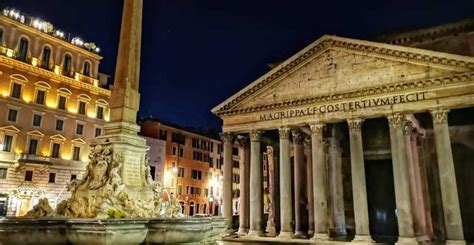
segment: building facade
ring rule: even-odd
[[[147,141],[150,147],[149,153],[150,165],[155,179],[163,184],[168,193],[178,193],[178,197],[183,209],[184,214],[192,216],[197,214],[214,215],[221,215],[221,209],[220,207],[222,198],[222,145],[221,141],[215,138],[203,135],[163,123],[153,119],[146,119],[141,124],[141,134]],[[238,191],[240,182],[239,169],[240,161],[238,149],[236,146],[233,152],[232,162],[233,170],[232,178],[233,186],[233,203],[234,213],[237,214],[239,209],[239,200]],[[161,161],[156,159],[163,159],[161,163],[156,163]]]
[[[251,236],[263,236],[266,220],[261,209],[264,204],[263,181],[263,148],[269,144],[263,137],[271,137],[278,143],[275,152],[277,159],[274,188],[279,190],[278,204],[279,218],[276,225],[278,237],[288,239],[309,237],[324,241],[340,235],[355,242],[371,243],[375,241],[412,244],[431,241],[463,244],[467,241],[474,241],[472,185],[474,146],[474,34],[474,22],[469,20],[451,24],[381,37],[374,42],[333,36],[323,36],[211,110],[223,120],[224,142],[224,186],[223,215],[231,218],[231,199],[226,193],[230,192],[231,177],[226,167],[232,160],[227,152],[231,150],[234,137],[250,137],[249,148],[242,148],[251,156],[243,163],[252,165],[247,178],[250,188],[241,192],[241,200],[249,200],[248,209],[240,219],[239,234]],[[233,225],[230,218],[228,227],[231,232]]]
[[[69,197],[65,186],[73,179],[80,178],[86,166],[91,141],[102,133],[104,124],[109,118],[108,102],[110,97],[110,90],[106,89],[106,76],[99,73],[99,64],[102,57],[96,53],[100,50],[92,43],[86,43],[78,38],[65,38],[66,34],[56,28],[50,23],[24,15],[18,11],[5,9],[0,16],[0,183],[0,215],[24,215],[42,197],[47,197],[54,208],[57,203]]]

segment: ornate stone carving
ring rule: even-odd
[[[360,132],[361,131],[361,127],[364,120],[359,118],[354,118],[356,119],[349,119],[347,120],[349,128],[349,131],[352,133]]]
[[[55,216],[55,212],[54,211],[49,204],[48,199],[46,198],[41,198],[38,203],[31,209],[33,210],[28,211],[24,217],[32,218],[47,217],[51,217]]]
[[[261,130],[252,130],[250,133],[250,137],[251,141],[257,142],[255,141],[261,141],[261,137],[263,133],[263,131]]]
[[[302,144],[305,138],[305,134],[303,132],[295,130],[293,130],[292,133],[293,140],[294,144]]]
[[[411,136],[415,134],[414,131],[413,122],[409,120],[405,119],[404,121],[403,130],[404,135]]]
[[[433,124],[444,124],[448,123],[448,115],[449,109],[443,108],[440,108],[436,109],[430,110],[431,116],[432,114]]]
[[[321,123],[312,123],[314,124],[310,124],[310,128],[313,135],[318,135],[322,134],[325,126],[325,124]]]
[[[305,148],[309,148],[310,149],[312,145],[312,141],[311,137],[307,135],[304,140],[304,146]]]
[[[279,127],[278,130],[279,134],[279,138],[282,139],[289,139],[291,130],[289,127]]]
[[[227,143],[231,143],[232,145],[235,135],[233,133],[225,132],[224,133],[220,133],[221,140],[222,140],[224,144]]]
[[[387,115],[388,122],[389,120],[389,125],[394,128],[397,128],[404,127],[405,121],[406,123],[405,117],[403,114],[397,113],[395,113],[388,116]]]

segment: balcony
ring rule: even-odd
[[[18,155],[20,156],[19,157],[18,162],[27,163],[34,163],[49,164],[50,162],[50,157],[39,156],[34,154],[30,154],[22,153]]]
[[[86,76],[80,73],[76,72],[74,77],[76,81],[79,81],[87,83],[93,85],[97,87],[98,85],[98,79],[96,79],[92,77]]]

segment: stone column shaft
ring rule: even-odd
[[[455,241],[463,242],[464,240],[463,229],[459,201],[456,178],[453,158],[449,133],[448,122],[448,114],[449,110],[445,109],[437,109],[431,111],[433,122],[436,147],[438,163],[441,192],[446,231],[446,235],[448,242]]]
[[[221,136],[223,143],[223,155],[224,153],[223,160],[224,165],[223,174],[223,190],[222,209],[223,217],[227,219],[227,232],[232,233],[233,222],[232,220],[233,216],[232,207],[232,196],[233,192],[232,187],[232,176],[233,162],[232,157],[233,143],[234,135],[231,133],[222,133]]]
[[[257,130],[250,132],[251,143],[250,178],[250,230],[248,235],[253,236],[259,236],[263,235],[262,224],[263,226],[263,168],[261,152],[261,137],[262,131]]]
[[[304,153],[303,142],[304,138],[304,134],[298,131],[293,131],[292,134],[293,138],[294,154],[294,190],[295,198],[294,196],[295,218],[295,235],[300,237],[304,236],[303,226],[304,212],[306,206],[305,193],[305,170]]]
[[[311,141],[311,137],[306,137],[304,142],[305,147],[306,163],[306,184],[307,188],[306,193],[307,200],[308,222],[308,236],[313,236],[314,234],[314,206],[313,183],[313,171]]]
[[[324,124],[317,123],[311,125],[311,143],[313,170],[312,168],[313,191],[313,197],[314,223],[314,234],[312,238],[314,240],[329,240],[328,231],[328,208],[327,203],[328,199],[327,188],[327,168],[324,150],[323,135]]]
[[[350,142],[351,171],[353,194],[354,215],[355,221],[355,235],[354,242],[372,242],[370,235],[369,224],[368,205],[364,161],[361,128],[363,121],[362,119],[348,119]]]
[[[292,206],[291,164],[290,157],[290,128],[286,127],[279,128],[280,146],[280,160],[280,172],[279,170],[280,178],[280,232],[279,237],[286,239],[293,237],[292,221],[293,217]]]
[[[248,233],[249,227],[249,212],[250,208],[249,197],[249,185],[250,177],[249,179],[250,169],[250,154],[249,143],[247,142],[247,138],[239,138],[239,149],[241,158],[239,168],[240,166],[240,201],[239,222],[239,226],[238,235],[244,235]]]
[[[416,240],[414,236],[413,221],[410,187],[411,180],[410,179],[410,163],[412,163],[412,158],[411,151],[408,150],[405,144],[404,128],[406,121],[405,116],[398,113],[396,113],[387,117],[389,121],[391,146],[395,194],[397,211],[397,217],[399,236],[398,243],[416,243]]]
[[[329,143],[328,151],[329,161],[328,160],[329,188],[330,192],[329,197],[331,214],[332,218],[330,223],[332,223],[332,227],[331,227],[336,235],[346,235],[345,219],[344,200],[343,183],[342,160],[342,150],[338,144],[337,140],[334,138],[330,138]]]

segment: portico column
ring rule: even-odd
[[[259,130],[255,130],[250,132],[251,145],[250,174],[250,230],[248,234],[250,236],[259,236],[263,235],[262,227],[263,217],[263,170],[261,152],[261,136],[263,132]]]
[[[249,179],[250,167],[250,152],[249,145],[247,137],[238,138],[239,148],[240,153],[239,154],[241,158],[239,168],[240,166],[240,201],[239,222],[239,226],[238,235],[246,235],[249,229],[249,205],[250,207],[249,198],[249,185],[250,177]]]
[[[311,138],[312,160],[313,165],[312,174],[313,183],[314,221],[314,234],[312,238],[314,240],[329,240],[328,231],[328,209],[327,205],[328,201],[327,188],[328,190],[327,181],[327,168],[324,150],[323,135],[324,124],[320,123],[310,124],[311,132]]]
[[[232,154],[233,143],[234,135],[231,133],[222,133],[221,138],[223,142],[223,160],[224,164],[223,177],[223,192],[222,209],[223,217],[227,219],[227,233],[229,234],[234,233],[232,229],[233,225],[232,218],[233,218],[232,205],[232,169],[233,165]]]
[[[294,151],[294,190],[295,224],[295,236],[299,237],[303,237],[306,233],[302,230],[304,215],[304,210],[306,206],[305,195],[305,173],[304,150],[303,146],[304,134],[298,131],[292,131]]]
[[[343,180],[342,163],[342,150],[338,143],[337,137],[332,137],[328,139],[329,146],[328,147],[328,185],[330,186],[329,190],[330,220],[330,227],[336,235],[346,235],[344,200]]]
[[[370,236],[369,224],[368,205],[364,163],[363,148],[361,130],[363,119],[349,119],[348,121],[350,140],[351,173],[352,180],[355,226],[355,236],[353,242],[358,242],[369,243],[373,242]]]
[[[280,151],[280,172],[279,170],[280,178],[280,232],[279,237],[281,238],[288,239],[293,237],[292,221],[293,217],[292,206],[291,164],[290,159],[290,127],[281,127],[277,130],[279,131]]]
[[[409,170],[412,157],[411,151],[408,151],[405,144],[404,129],[406,122],[405,116],[399,113],[395,113],[387,117],[389,122],[392,159],[394,181],[395,195],[396,201],[398,229],[399,233],[398,243],[416,243],[416,238],[414,237],[413,220],[411,199],[410,190],[410,172]]]
[[[443,208],[445,222],[447,243],[456,243],[465,244],[463,230],[459,201],[455,171],[448,126],[448,109],[441,108],[430,111],[433,119],[433,123],[436,147],[438,163],[440,183]]]
[[[311,141],[311,137],[305,137],[304,145],[304,149],[306,158],[306,184],[307,188],[306,192],[307,200],[307,205],[306,205],[308,213],[308,236],[311,236],[310,237],[314,235],[314,207],[313,184],[313,177],[312,179],[313,171]]]

